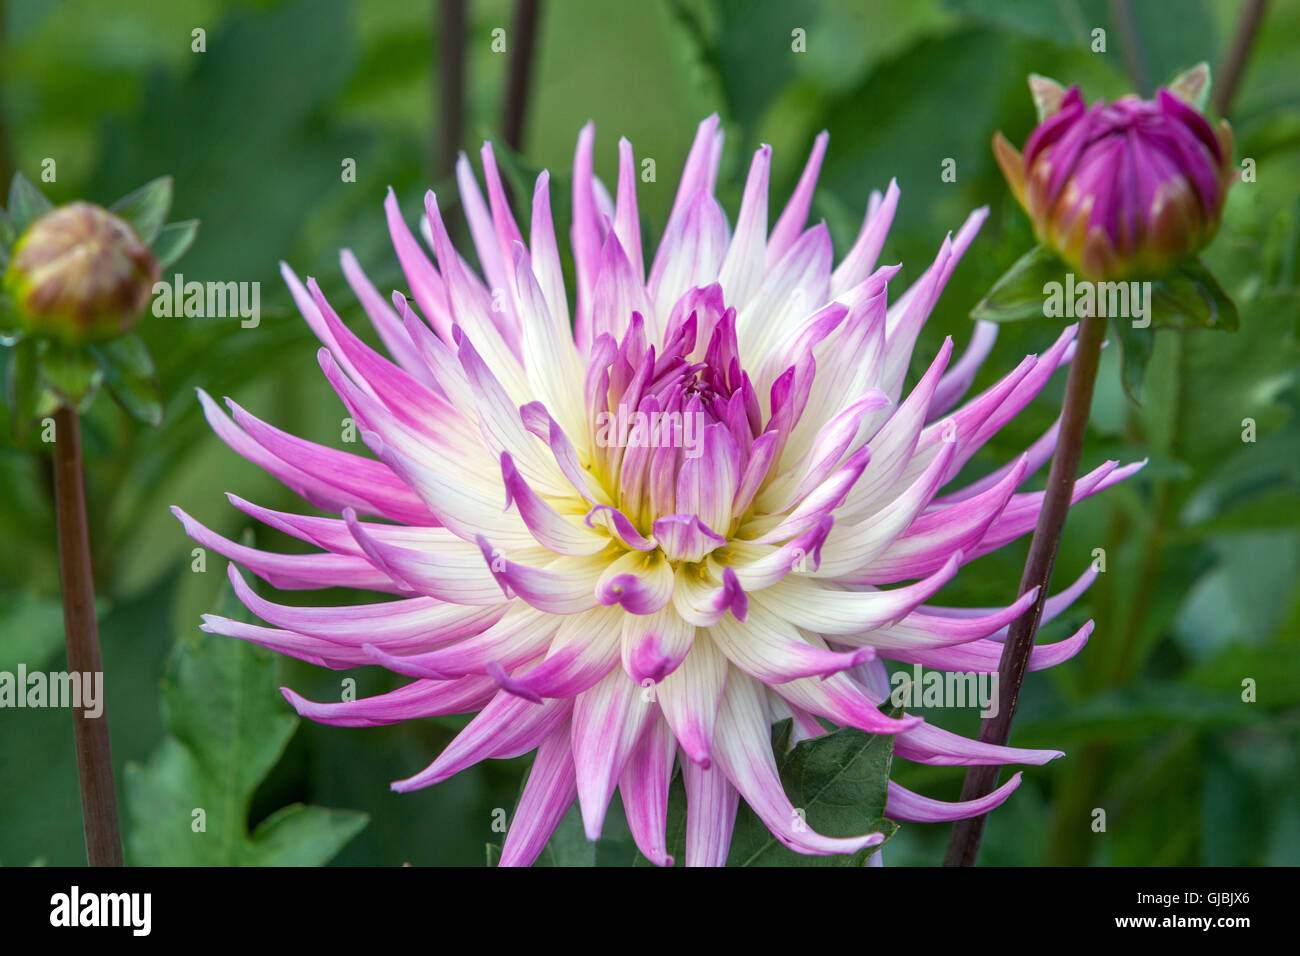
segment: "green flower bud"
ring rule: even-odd
[[[92,203],[77,201],[50,211],[33,222],[15,243],[4,279],[4,289],[11,299],[21,328],[33,336],[58,339],[73,345],[108,340],[128,331],[148,305],[160,268],[150,248],[123,219]]]

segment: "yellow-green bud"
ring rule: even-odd
[[[33,336],[55,338],[74,345],[111,339],[128,331],[148,305],[160,270],[152,251],[125,220],[94,204],[77,201],[50,211],[33,222],[15,243],[3,285],[11,299],[21,328]]]

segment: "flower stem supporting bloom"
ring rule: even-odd
[[[1000,705],[996,716],[982,721],[979,736],[981,742],[1006,745],[1045,601],[1078,470],[1107,323],[1105,318],[1090,316],[1085,318],[1066,386],[1059,439],[1050,468],[1045,495],[1024,568],[1019,594],[1038,586],[1038,596],[1030,608],[1012,624],[998,665]],[[945,866],[973,866],[984,834],[985,815],[955,822],[945,858]],[[999,770],[997,766],[974,766],[967,772],[960,799],[965,801],[984,796],[995,788]]]
[[[74,410],[64,405],[55,414],[54,468],[57,528],[68,667],[72,673],[99,674],[103,668],[97,625],[84,486],[79,420]],[[102,711],[97,718],[88,718],[83,709],[73,708],[75,741],[87,856],[90,866],[122,866],[123,862],[107,716]]]

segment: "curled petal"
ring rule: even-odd
[[[698,562],[708,553],[726,543],[726,538],[712,531],[694,514],[667,515],[655,520],[653,527],[655,541],[670,561]]]
[[[676,570],[676,581],[672,596],[675,609],[685,620],[700,627],[707,627],[715,623],[724,615],[730,612],[738,619],[744,621],[748,611],[748,597],[741,585],[733,568],[728,566],[722,570],[720,584],[705,564],[692,566],[683,564]]]
[[[554,562],[550,568],[540,569],[517,563],[507,558],[501,550],[493,547],[486,537],[480,535],[477,539],[484,563],[506,597],[518,597],[539,610],[556,614],[572,614],[590,609],[597,604],[594,588],[599,564],[590,558],[576,559],[574,563],[564,567],[560,561]]]
[[[953,803],[927,798],[906,789],[893,780],[889,781],[885,815],[891,819],[916,822],[949,822],[981,815],[1001,805],[1020,784],[1022,773],[1016,772],[1006,783],[979,799]]]
[[[609,564],[601,574],[596,584],[595,593],[600,603],[607,605],[618,604],[631,614],[651,614],[663,608],[673,597],[674,570],[660,551],[644,553],[633,551],[625,554]]]
[[[407,792],[436,784],[485,758],[507,758],[519,756],[535,749],[560,726],[566,721],[573,708],[572,701],[558,700],[535,704],[503,692],[499,693],[475,716],[429,767],[414,776],[392,783],[392,790],[399,792]]]
[[[318,703],[307,700],[287,687],[282,687],[281,692],[299,714],[317,722],[336,726],[359,727],[383,726],[429,716],[462,713],[484,706],[496,692],[495,684],[486,677],[475,675],[448,681],[419,680],[383,695],[340,702]]]

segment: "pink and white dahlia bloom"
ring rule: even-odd
[[[381,297],[347,251],[341,268],[392,357],[378,355],[342,323],[315,283],[282,270],[303,315],[323,344],[319,363],[373,455],[371,459],[290,436],[229,401],[230,417],[200,392],[207,417],[222,440],[334,518],[276,512],[230,496],[245,514],[321,549],[313,554],[272,554],[227,540],[176,509],[189,535],[281,589],[365,588],[398,596],[366,606],[300,607],[271,603],[230,569],[236,593],[266,627],[207,615],[204,627],[331,668],[378,664],[415,680],[390,694],[339,703],[315,703],[283,691],[302,716],[341,726],[372,726],[442,714],[477,714],[430,766],[392,786],[401,792],[435,784],[483,759],[537,754],[504,845],[502,864],[530,864],[576,797],[588,837],[596,838],[616,787],[638,847],[650,860],[667,865],[665,822],[670,779],[679,765],[687,797],[686,865],[724,864],[740,796],[787,847],[806,854],[846,854],[880,843],[880,833],[829,838],[805,827],[782,789],[771,745],[771,723],[792,717],[796,739],[826,733],[824,722],[894,736],[896,755],[926,764],[1043,763],[1060,754],[971,742],[912,716],[892,719],[878,708],[890,691],[882,658],[960,671],[995,672],[1005,627],[1031,603],[1030,593],[999,609],[947,609],[924,604],[967,563],[1032,530],[1043,495],[1016,490],[1052,453],[1054,430],[1005,467],[957,490],[945,489],[984,442],[1029,403],[1071,353],[1075,329],[957,408],[994,339],[993,326],[978,326],[963,358],[952,363],[950,338],[908,394],[902,388],[918,333],[987,212],[977,210],[903,294],[887,299],[898,266],[875,266],[900,195],[896,185],[872,197],[862,232],[837,267],[825,224],[805,225],[827,138],[821,134],[789,203],[768,229],[769,147],[755,153],[734,226],[713,194],[724,138],[713,116],[699,125],[661,243],[651,258],[642,248],[632,145],[622,140],[614,195],[593,175],[594,127],[581,131],[575,156],[571,237],[577,289],[571,314],[543,172],[535,184],[527,243],[509,207],[490,145],[482,148],[486,201],[465,157],[456,173],[482,276],[452,246],[434,192],[427,193],[425,229],[437,266],[413,237],[391,192],[385,205],[393,242],[412,296]],[[887,815],[902,820],[951,820],[1001,804],[1019,778],[970,804],[942,804],[890,783]],[[1065,641],[1035,648],[1031,669],[1068,660],[1087,640],[1090,624]],[[1110,461],[1077,482],[1076,501],[1131,473]],[[1091,582],[1088,574],[1048,603],[1047,617],[1059,612]]]

